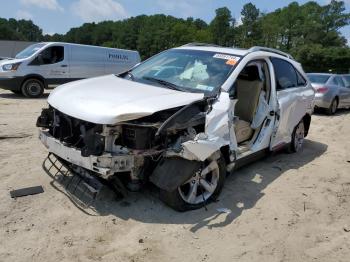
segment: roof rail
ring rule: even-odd
[[[277,49],[264,47],[258,46],[253,46],[255,47],[251,47],[248,51],[249,52],[253,52],[262,51],[269,52],[281,55],[290,59],[294,60],[293,56],[292,56],[289,54],[281,51]]]
[[[192,43],[188,43],[182,46],[182,47],[191,46],[201,46],[216,47],[221,47],[223,46],[213,44],[203,43],[198,42],[194,42]]]

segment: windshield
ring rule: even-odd
[[[329,80],[330,76],[331,75],[324,75],[312,74],[308,74],[308,76],[311,82],[314,83],[324,84]]]
[[[205,51],[191,50],[173,49],[161,53],[151,58],[130,71],[128,77],[132,80],[151,84],[155,84],[169,88],[187,92],[194,92],[207,93],[212,92],[223,84],[233,70],[240,58],[234,55],[219,53]]]
[[[39,50],[41,48],[47,44],[43,43],[37,43],[39,44],[34,44],[29,46],[20,52],[14,58],[21,59],[29,57]]]

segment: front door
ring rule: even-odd
[[[48,47],[38,54],[38,55],[32,62],[29,66],[35,66],[35,70],[33,70],[33,73],[41,75],[42,77],[46,79],[46,82],[49,87],[53,87],[64,83],[68,81],[69,77],[68,48],[63,45],[56,45]]]
[[[346,82],[344,81],[342,77],[338,76],[337,75],[336,79],[338,83],[339,87],[339,106],[342,107],[346,107],[350,105],[350,86],[347,86]]]

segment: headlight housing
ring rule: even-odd
[[[2,66],[3,71],[16,71],[21,63],[20,62],[18,63],[6,64]]]

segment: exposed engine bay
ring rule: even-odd
[[[106,125],[96,124],[74,118],[63,113],[50,106],[49,108],[43,109],[41,114],[37,120],[37,126],[41,128],[41,139],[51,152],[59,157],[74,169],[78,165],[99,177],[109,180],[116,176],[122,179],[125,185],[132,190],[137,190],[152,173],[157,164],[162,158],[166,151],[181,152],[183,143],[194,139],[198,133],[204,132],[205,118],[209,107],[206,99],[185,106],[164,110],[148,116],[134,120],[119,123],[115,125]],[[50,149],[50,141],[56,141]],[[86,163],[82,163],[81,158],[86,159]],[[57,149],[58,141],[61,149]],[[67,149],[72,149],[68,153]]]

